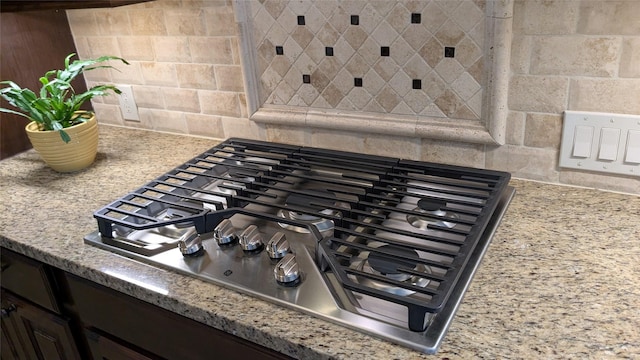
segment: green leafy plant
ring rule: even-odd
[[[0,107],[1,112],[10,113],[22,116],[36,122],[41,130],[50,130],[59,131],[61,137],[67,144],[70,140],[70,136],[62,129],[87,121],[87,117],[79,111],[82,104],[96,96],[104,96],[112,92],[120,94],[120,90],[113,85],[97,85],[82,93],[76,93],[71,83],[78,75],[86,71],[101,68],[116,68],[104,63],[111,60],[117,60],[129,65],[125,59],[113,56],[104,56],[94,59],[78,60],[70,61],[77,54],[73,53],[65,58],[64,69],[47,71],[39,80],[42,86],[38,94],[28,88],[22,88],[12,81],[1,81],[0,85],[5,86],[0,90],[0,94],[9,104],[22,111],[17,111]]]

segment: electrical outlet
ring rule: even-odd
[[[122,92],[119,96],[119,101],[122,114],[124,120],[140,121],[137,106],[135,102],[131,85],[117,85],[117,88]]]

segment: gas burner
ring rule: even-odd
[[[430,225],[440,226],[441,227],[452,228],[456,226],[456,222],[459,218],[458,214],[445,211],[441,209],[446,206],[446,202],[436,199],[422,198],[417,203],[418,206],[411,211],[420,214],[409,214],[406,216],[407,222],[416,228],[423,230],[427,230]],[[447,221],[442,218],[453,220],[451,221]],[[437,216],[437,219],[431,216]]]
[[[351,268],[370,274],[384,276],[388,279],[423,288],[429,286],[430,280],[414,275],[402,272],[399,267],[411,269],[426,274],[432,274],[431,268],[415,260],[420,259],[418,252],[412,249],[385,244],[381,242],[370,242],[368,246],[385,251],[388,254],[376,252],[362,252],[352,259]],[[415,291],[383,282],[371,279],[364,276],[355,276],[355,281],[359,284],[391,293],[402,296],[414,295]]]
[[[316,190],[310,189],[304,194],[290,194],[285,201],[285,206],[292,206],[307,209],[312,213],[307,213],[300,211],[282,209],[278,210],[277,215],[282,218],[296,221],[315,226],[321,233],[328,231],[333,230],[335,224],[332,218],[341,217],[341,211],[331,208],[332,207],[337,207],[349,209],[349,204],[331,199],[326,199],[326,197],[336,197],[330,190]],[[309,233],[308,228],[283,223],[279,223],[280,227],[299,233]],[[326,215],[326,218],[318,214]]]

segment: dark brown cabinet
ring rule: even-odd
[[[2,295],[2,330],[3,340],[2,359],[14,359],[75,360],[80,360],[81,358],[76,347],[74,338],[69,324],[69,320],[56,314],[51,313],[29,302],[19,298],[3,290]]]
[[[0,293],[2,334],[2,350],[0,354],[3,360],[23,359],[28,360],[34,359],[51,360],[79,360],[81,357],[76,345],[70,319],[61,312],[60,302],[57,296],[58,291],[53,278],[53,269],[41,263],[16,253],[3,249],[0,254],[2,274],[1,283],[2,289]]]
[[[17,253],[2,248],[0,254],[2,266],[1,290],[2,317],[1,360],[37,359],[42,360],[164,360],[197,360],[204,359],[239,360],[250,359],[263,360],[292,359],[285,355],[241,338],[232,335],[106,287],[47,265]]]

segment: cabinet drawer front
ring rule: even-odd
[[[2,271],[1,276],[1,286],[6,289],[35,303],[53,312],[60,313],[60,307],[56,299],[54,290],[52,286],[50,270],[46,265],[34,260],[3,248],[0,254]]]

